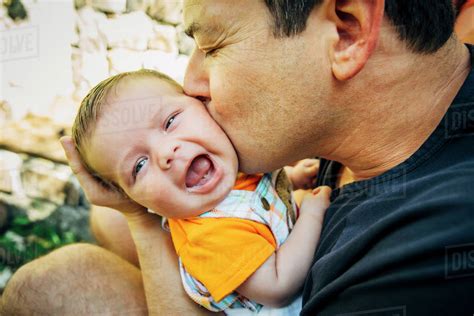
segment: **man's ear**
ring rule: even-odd
[[[384,14],[385,0],[333,0],[333,5],[328,6],[330,19],[335,23],[338,34],[338,39],[334,42],[330,52],[330,58],[332,62],[332,72],[337,79],[342,81],[348,80],[358,74],[365,65],[372,53],[377,43]]]

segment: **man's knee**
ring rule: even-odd
[[[100,247],[88,244],[75,244],[63,247],[27,264],[19,269],[8,283],[3,295],[3,315],[63,315],[67,314],[84,315],[97,313],[106,314],[122,311],[132,314],[146,314],[146,307],[140,271],[132,265]]]

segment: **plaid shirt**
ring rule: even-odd
[[[280,171],[265,174],[259,182],[255,191],[233,190],[230,193],[221,203],[212,210],[202,214],[198,217],[205,218],[239,218],[253,221],[264,224],[270,228],[275,239],[278,248],[287,238],[294,224],[292,221],[293,216],[288,215],[287,206],[283,203],[275,189],[277,179]],[[235,292],[231,293],[219,302],[214,301],[206,287],[187,272],[180,259],[179,263],[182,282],[188,295],[197,303],[211,311],[223,311],[229,308],[246,308],[257,313],[263,306],[242,296]],[[164,219],[163,224],[166,230],[166,219]],[[293,201],[291,201],[291,206],[296,209]]]

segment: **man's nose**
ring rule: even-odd
[[[176,158],[176,155],[180,147],[178,144],[169,142],[167,143],[162,143],[158,145],[160,148],[158,152],[157,162],[158,162],[159,167],[163,170],[167,170],[171,168],[173,160]]]
[[[186,72],[184,82],[184,90],[187,95],[201,99],[207,100],[211,98],[209,86],[209,76],[204,53],[195,47],[190,59]]]

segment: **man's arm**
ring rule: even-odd
[[[294,296],[302,289],[306,275],[311,266],[315,250],[319,240],[325,211],[329,205],[329,197],[332,190],[328,187],[322,187],[314,190],[312,194],[308,194],[304,197],[301,208],[301,214],[286,242],[255,272],[236,290],[246,297],[264,305],[279,307],[288,304]]]
[[[91,176],[83,165],[79,155],[70,136],[61,137],[61,142],[70,166],[84,190],[89,201],[93,204],[113,208],[123,213],[126,217],[138,253],[149,315],[194,315],[207,314],[207,311],[197,305],[187,296],[182,287],[178,267],[178,261],[171,242],[170,236],[161,229],[160,218],[155,215],[147,213],[145,208],[104,187]]]
[[[139,215],[130,215],[126,214],[130,230],[137,249],[144,285],[149,315],[207,315],[211,313],[192,301],[187,295],[182,286],[178,266],[178,259],[174,250],[171,239],[168,233],[161,228],[161,217],[151,214],[146,213]]]

